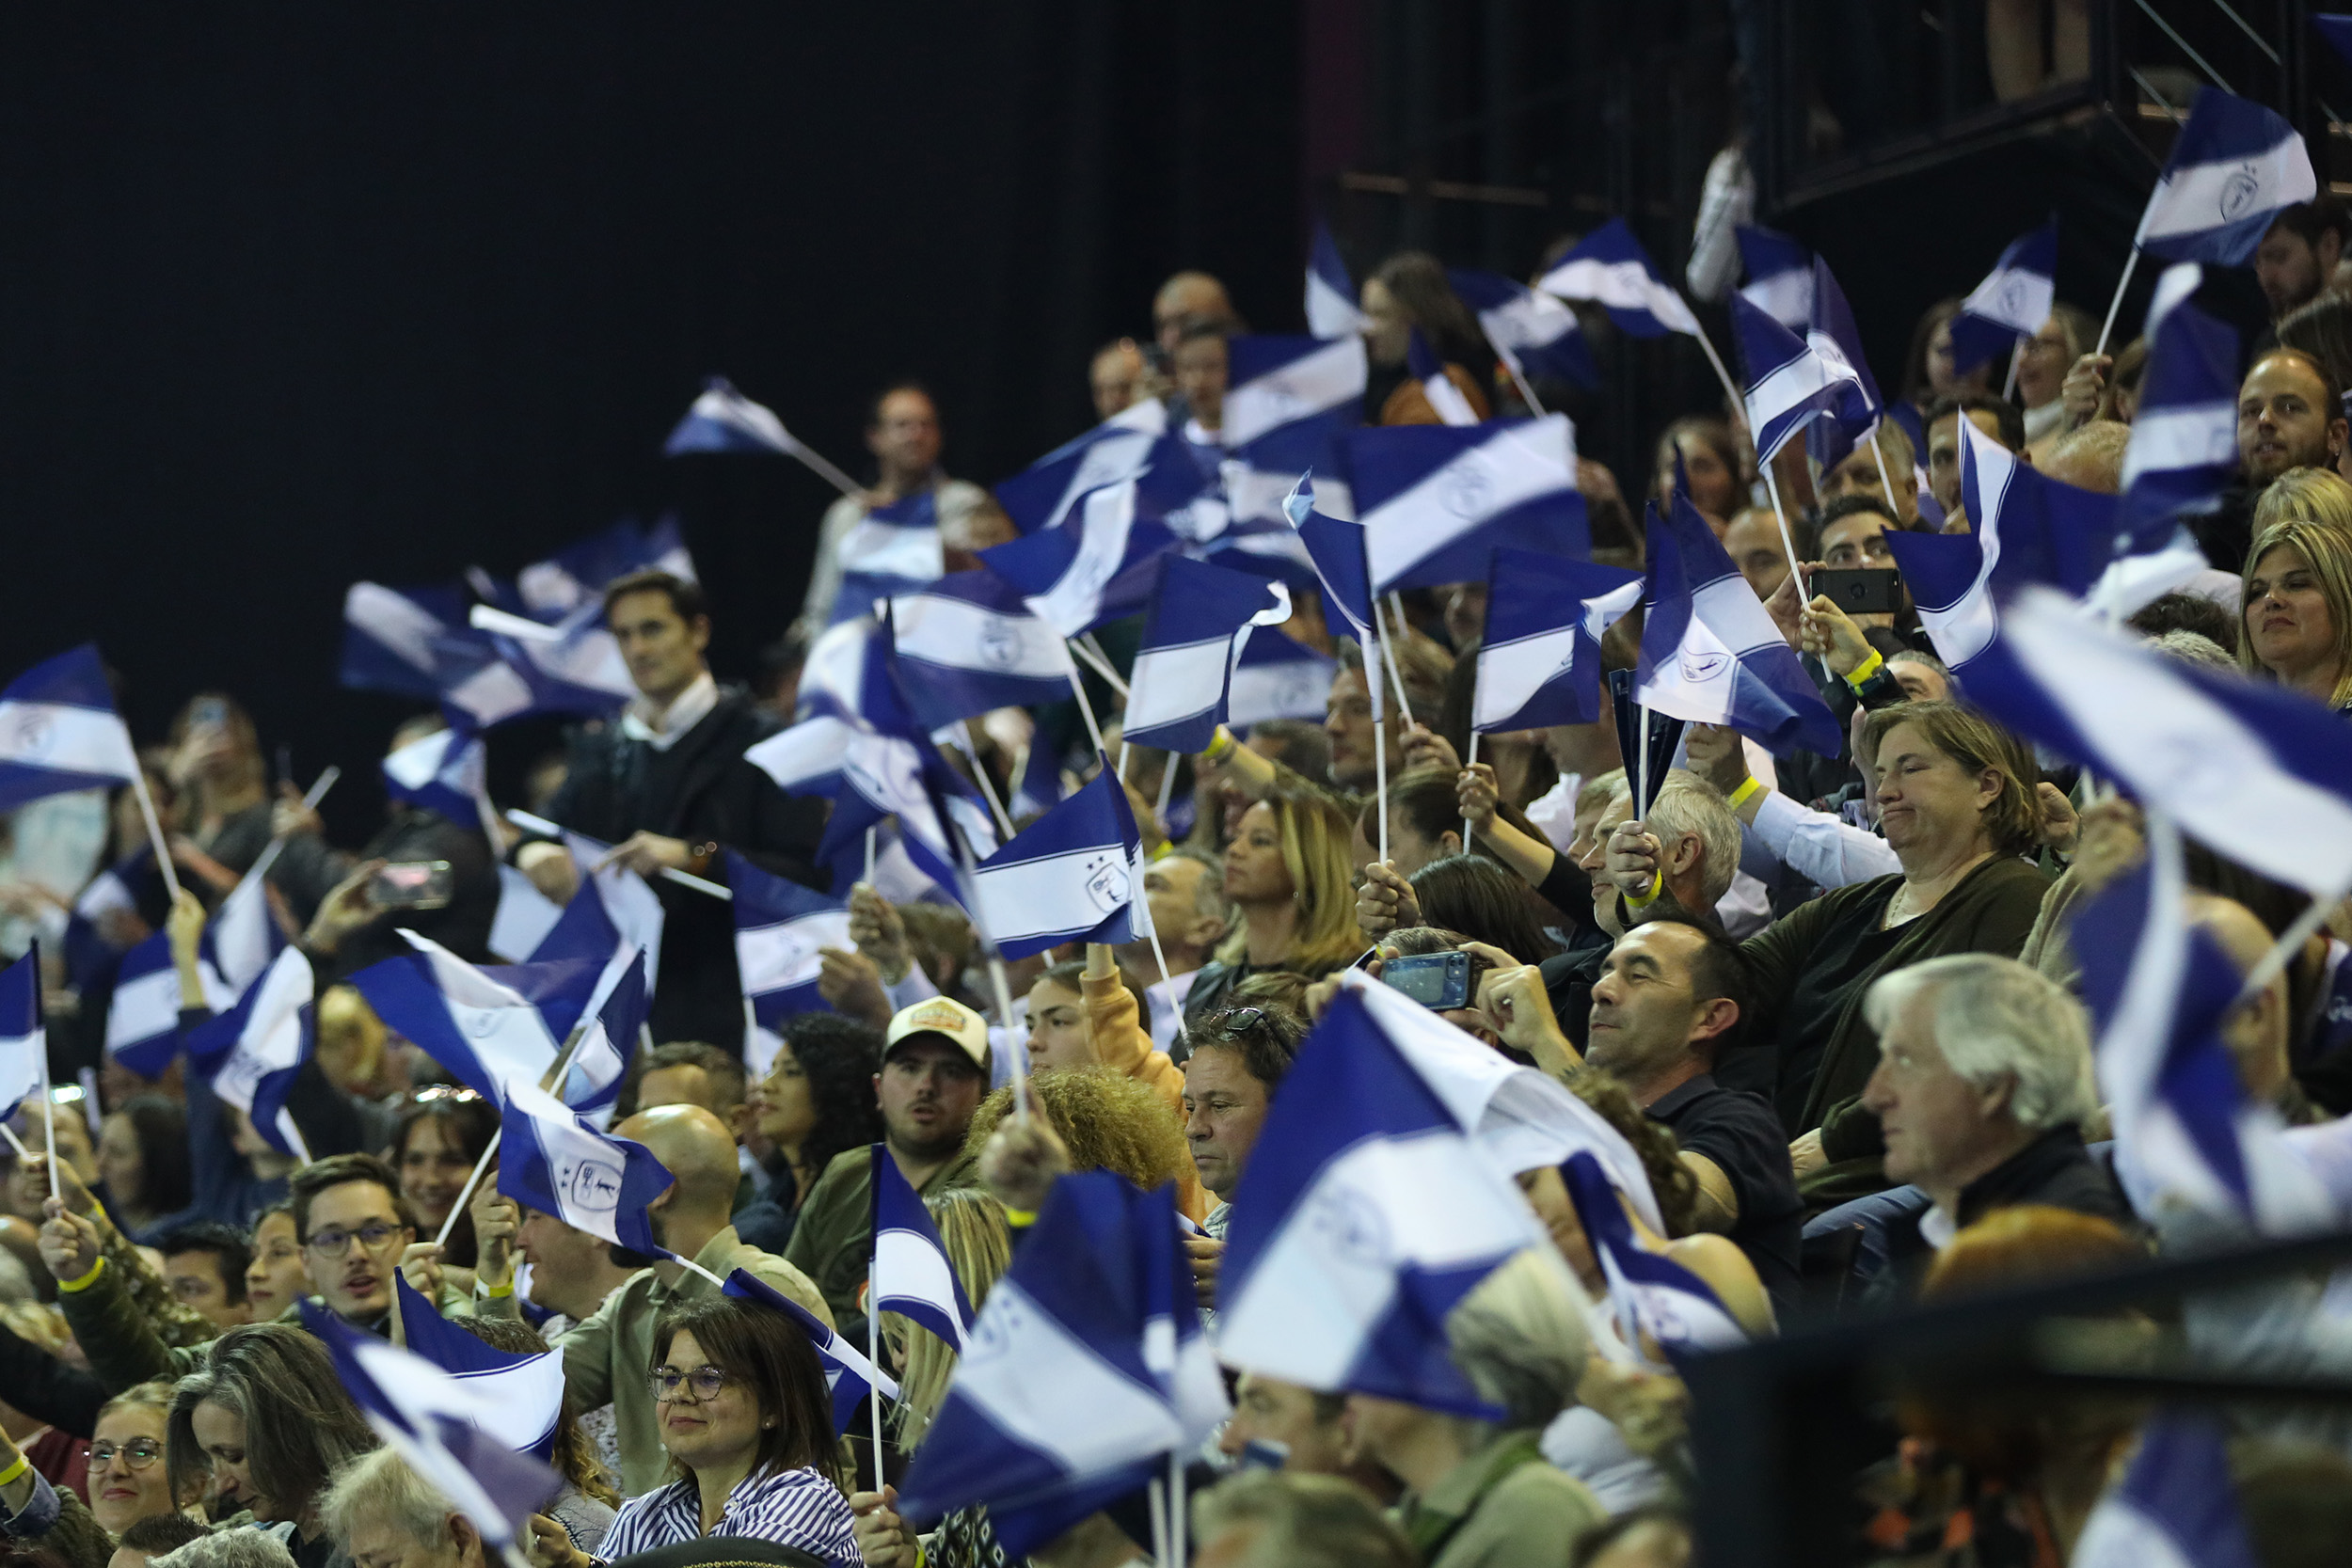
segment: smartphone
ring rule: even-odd
[[[1434,1010],[1458,1009],[1470,1006],[1470,957],[1464,953],[1456,952],[1400,957],[1385,961],[1379,979],[1415,1002]]]
[[[1810,584],[1816,595],[1826,595],[1847,615],[1894,613],[1900,610],[1900,573],[1894,568],[1869,568],[1862,569],[1823,569],[1813,574]]]
[[[189,727],[225,728],[228,722],[228,712],[226,703],[218,698],[205,698],[195,705],[190,713]]]
[[[376,872],[370,884],[370,902],[380,908],[426,910],[445,907],[451,900],[453,885],[452,866],[448,861],[389,863]]]

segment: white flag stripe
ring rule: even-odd
[[[1637,700],[1670,717],[1717,725],[1728,723],[1734,712],[1740,661],[1710,626],[1702,601],[1722,583],[1704,586],[1695,594],[1682,642],[1674,658],[1658,663],[1648,683],[1637,689]],[[1732,585],[1747,594],[1750,605],[1756,601],[1742,580],[1732,578]]]
[[[863,517],[844,538],[837,556],[842,570],[918,578],[935,578],[944,573],[944,552],[936,527],[904,526],[870,516]]]
[[[1091,625],[1100,607],[1100,594],[1118,571],[1135,518],[1135,483],[1131,481],[1090,492],[1078,509],[1079,545],[1071,565],[1046,594],[1025,597],[1028,607],[1064,638],[1079,636]]]
[[[1039,527],[1052,527],[1061,522],[1080,498],[1091,491],[1140,476],[1148,467],[1157,436],[1165,433],[1166,419],[1163,404],[1152,400],[1114,419],[1123,424],[1136,422],[1131,417],[1138,410],[1152,410],[1158,416],[1132,431],[1104,436],[1089,445],[1080,456],[1059,499]]]
[[[1544,277],[1540,285],[1544,292],[1570,300],[1589,300],[1614,309],[1645,310],[1667,328],[1687,335],[1698,335],[1697,322],[1678,294],[1650,276],[1647,268],[1638,259],[1609,263],[1588,257],[1566,263]]]
[[[2210,230],[2262,210],[2309,200],[2318,193],[2315,175],[2301,137],[2291,135],[2261,153],[2176,168],[2161,180],[2145,211],[2135,243]]]
[[[898,654],[941,665],[1043,679],[1062,678],[1073,667],[1065,641],[1036,616],[1011,614],[936,593],[902,595],[893,601],[893,623]]]
[[[559,1418],[564,1387],[564,1354],[559,1351],[550,1351],[511,1367],[492,1370],[453,1371],[450,1375],[482,1402],[480,1413],[472,1422],[485,1434],[516,1452],[530,1449],[548,1435]]]
[[[165,968],[119,984],[113,992],[109,1008],[105,1044],[109,1052],[178,1028],[181,995],[175,970]]]
[[[478,725],[485,727],[530,708],[533,700],[529,685],[521,675],[502,660],[485,666],[447,690],[447,702],[471,717]]]
[[[1114,844],[977,870],[972,879],[982,925],[993,941],[1002,942],[1073,929],[1090,929],[1128,901],[1133,879],[1122,846]]]
[[[411,599],[376,583],[361,581],[347,590],[344,610],[345,621],[421,672],[432,674],[437,666],[433,643],[443,625]]]
[[[1576,488],[1572,428],[1565,416],[1551,415],[1525,426],[1500,428],[1495,436],[1464,451],[1364,515],[1363,519],[1368,562],[1375,586],[1395,581],[1423,560],[1507,509],[1544,495]]]
[[[1224,402],[1221,438],[1227,449],[1237,448],[1286,425],[1340,407],[1363,394],[1369,370],[1362,338],[1350,334],[1232,388]]]
[[[849,936],[850,916],[846,911],[827,911],[766,927],[739,929],[735,939],[743,993],[755,996],[814,983],[821,967],[820,949],[827,946],[848,949],[854,946]]]
[[[1762,430],[1822,390],[1851,376],[1839,374],[1837,366],[1823,360],[1816,352],[1799,356],[1768,372],[1745,396],[1752,428]]]
[[[526,875],[511,865],[500,865],[501,895],[486,945],[493,956],[508,963],[525,962],[561,918],[562,907],[540,892]]]
[[[59,704],[0,700],[0,763],[129,779],[138,772],[135,753],[123,721],[111,712]]]
[[[1496,722],[1519,710],[1542,687],[1568,672],[1572,667],[1581,628],[1569,626],[1481,647],[1475,687],[1473,721],[1478,727]]]
[[[2010,326],[2023,335],[2036,334],[2049,318],[2056,296],[2053,279],[2023,268],[2010,267],[1994,269],[1963,303],[1963,309],[1971,314]]]
[[[1225,636],[1196,642],[1144,650],[1135,658],[1130,673],[1130,693],[1123,726],[1127,733],[1157,727],[1210,710],[1224,691],[1232,641]]]
[[[2181,1544],[2162,1523],[2146,1515],[2128,1498],[2110,1496],[2098,1506],[2085,1526],[2071,1560],[2072,1568],[2209,1568],[2186,1556]]]
[[[1768,315],[1795,333],[1804,331],[1811,319],[1814,298],[1814,280],[1810,270],[1795,270],[1761,277],[1740,288],[1738,292]]]
[[[2127,490],[2140,475],[2153,470],[2229,465],[2237,462],[2234,404],[2224,401],[2207,404],[2141,410],[2133,423],[2121,474],[2121,484]]]
[[[877,1234],[872,1270],[875,1295],[883,1299],[913,1299],[936,1304],[952,1318],[959,1286],[948,1260],[937,1247],[912,1231],[887,1227]]]
[[[552,1037],[536,1007],[516,991],[494,981],[436,943],[404,928],[400,934],[425,958],[451,1021],[485,1069],[501,1083],[536,1085],[555,1060],[562,1044]]]
[[[1359,331],[1362,319],[1357,301],[1342,292],[1319,274],[1310,271],[1306,277],[1305,312],[1311,333],[1317,338],[1340,339]]]
[[[1037,1304],[1009,1277],[994,1285],[956,1370],[955,1390],[974,1402],[990,1422],[1019,1442],[1049,1455],[1070,1472],[1089,1472],[1102,1452],[1147,1453],[1174,1447],[1182,1438],[1181,1429],[1157,1391],[1144,1389],[1104,1361]],[[1083,1423],[1070,1420],[1073,1410],[1087,1413]]]
[[[689,414],[744,432],[780,451],[790,451],[797,444],[771,410],[730,389],[711,388],[695,398]]]
[[[857,732],[853,724],[835,716],[827,715],[801,721],[761,741],[746,751],[744,759],[767,773],[780,788],[791,792],[804,789],[812,783],[841,768],[849,744]]]

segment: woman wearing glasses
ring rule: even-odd
[[[835,1481],[834,1431],[823,1371],[803,1329],[781,1314],[739,1299],[721,1297],[671,1309],[657,1323],[650,1380],[660,1435],[678,1478],[625,1504],[593,1560],[570,1544],[559,1524],[534,1515],[532,1560],[542,1568],[580,1568],[707,1536],[747,1536],[799,1548],[838,1568],[861,1568],[850,1510]]]
[[[135,1386],[103,1405],[94,1426],[86,1488],[92,1515],[109,1533],[117,1536],[139,1519],[178,1512],[183,1503],[194,1501],[196,1488],[176,1497],[170,1485],[167,1458],[168,1416],[173,1397],[173,1384],[159,1380]]]

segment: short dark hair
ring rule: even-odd
[[[1675,907],[1656,911],[1633,929],[1668,925],[1685,927],[1698,934],[1702,945],[1691,958],[1690,974],[1693,1000],[1729,999],[1739,1011],[1735,1022],[1704,1047],[1715,1056],[1737,1045],[1744,1033],[1752,1011],[1754,987],[1749,964],[1740,947],[1730,940],[1722,926],[1710,913],[1702,916]]]
[[[141,1517],[128,1525],[117,1539],[117,1547],[142,1553],[151,1559],[205,1537],[211,1533],[209,1527],[177,1511],[170,1513]]]
[[[673,610],[688,626],[709,615],[707,597],[699,582],[662,569],[649,567],[624,575],[608,584],[602,594],[604,615],[609,620],[617,602],[627,595],[657,592],[667,598]]]
[[[1989,413],[1994,417],[1996,439],[2011,451],[2022,451],[2026,443],[2023,410],[2016,404],[1981,393],[1972,393],[1960,397],[1942,397],[1931,405],[1922,427],[1923,438],[1934,423],[1945,418],[1961,414]]]
[[[670,1307],[657,1318],[646,1376],[661,1366],[677,1333],[689,1333],[709,1362],[750,1393],[760,1417],[773,1417],[774,1425],[762,1430],[752,1473],[755,1476],[811,1466],[829,1481],[837,1481],[831,1401],[823,1370],[805,1330],[788,1315],[741,1299],[721,1296]],[[685,1467],[674,1459],[673,1467],[685,1474]]]
[[[1204,1017],[1189,1030],[1193,1056],[1208,1050],[1232,1051],[1250,1076],[1264,1085],[1270,1097],[1289,1070],[1307,1031],[1303,1022],[1288,1008],[1275,1006],[1227,1008]]]
[[[927,384],[915,378],[902,377],[890,382],[879,389],[868,403],[865,427],[870,430],[882,424],[882,405],[891,397],[901,392],[918,393],[930,404],[935,417],[938,411],[938,400]]]
[[[1874,491],[1864,491],[1841,497],[1821,509],[1817,527],[1817,536],[1825,534],[1829,528],[1850,516],[1866,514],[1881,517],[1889,531],[1902,531],[1906,526],[1883,496]]]
[[[376,1183],[386,1191],[401,1223],[414,1230],[416,1224],[413,1213],[401,1195],[397,1173],[384,1159],[364,1152],[332,1155],[296,1170],[289,1180],[288,1194],[298,1242],[307,1246],[310,1236],[309,1221],[310,1207],[318,1195],[335,1186],[360,1181]]]
[[[644,1078],[654,1071],[685,1068],[700,1068],[709,1079],[723,1106],[742,1104],[748,1094],[747,1069],[739,1058],[716,1046],[700,1041],[676,1041],[659,1046],[638,1057],[628,1089],[628,1115],[635,1114]]]
[[[1544,933],[1544,920],[1537,911],[1535,895],[1523,880],[1486,856],[1456,854],[1428,863],[1409,877],[1425,925],[1463,933],[1466,939],[1492,944],[1522,963],[1536,963],[1558,950]]]
[[[2126,619],[2126,626],[2152,640],[2179,629],[2207,637],[2228,653],[2235,654],[2238,636],[2238,621],[2218,604],[2203,594],[2175,591],[2159,595]]]
[[[1279,719],[1263,721],[1249,727],[1250,739],[1273,741],[1277,760],[1303,777],[1317,782],[1327,776],[1330,754],[1330,737],[1321,724],[1301,720]]]
[[[167,1261],[174,1257],[201,1252],[215,1258],[230,1305],[243,1304],[246,1298],[246,1273],[252,1258],[246,1236],[230,1227],[215,1221],[196,1221],[176,1227],[156,1239],[154,1245]]]
[[[2285,230],[2315,246],[2321,233],[2335,232],[2341,244],[2352,238],[2352,216],[2348,216],[2344,204],[2329,193],[2323,191],[2312,200],[2284,208],[2277,214],[2272,227]]]

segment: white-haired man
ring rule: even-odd
[[[328,1534],[356,1568],[485,1568],[486,1551],[476,1527],[389,1449],[377,1449],[347,1464],[332,1480],[319,1510]]]

